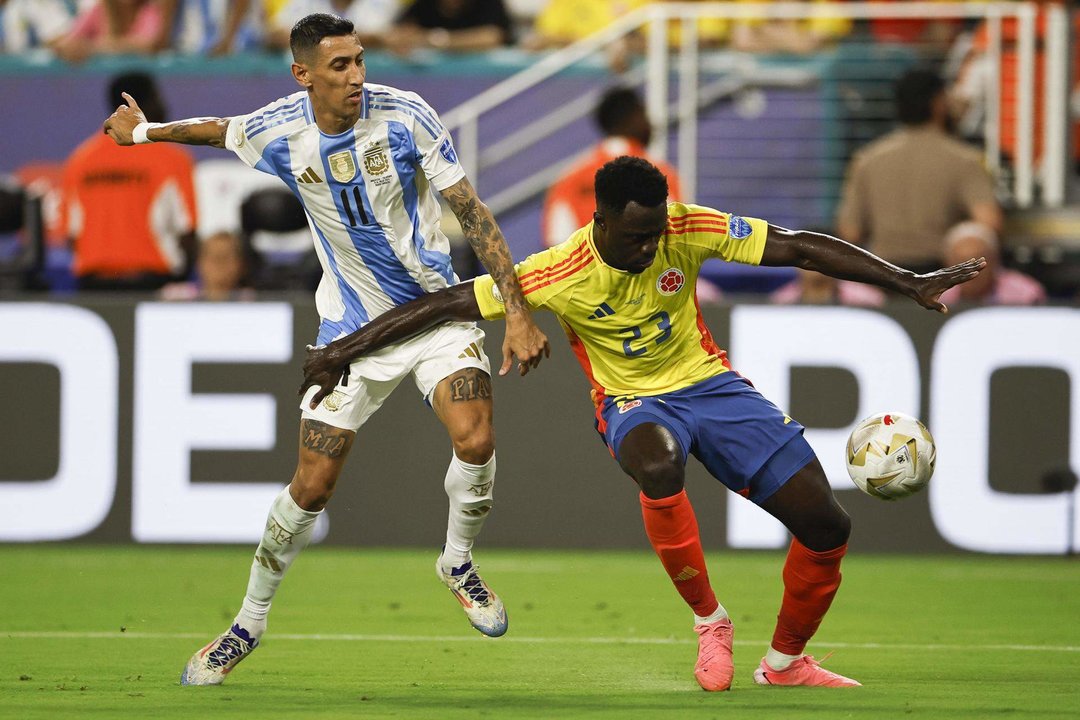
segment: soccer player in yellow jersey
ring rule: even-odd
[[[663,174],[644,159],[621,157],[599,169],[595,184],[597,207],[592,223],[574,233],[566,242],[525,259],[516,269],[528,305],[556,313],[593,388],[597,428],[623,470],[637,482],[646,534],[675,586],[694,613],[700,649],[694,675],[704,690],[728,690],[733,678],[731,621],[711,590],[694,512],[684,490],[684,467],[689,455],[697,457],[712,475],[783,522],[793,536],[783,572],[784,592],[772,643],[753,676],[758,684],[845,687],[860,683],[827,670],[803,652],[828,609],[840,583],[840,566],[850,531],[850,519],[834,497],[820,464],[803,436],[803,428],[760,394],[731,366],[705,326],[693,292],[701,264],[710,257],[751,264],[803,267],[843,279],[872,283],[907,295],[929,310],[947,310],[937,299],[944,290],[975,277],[986,265],[982,257],[924,275],[915,275],[835,237],[780,228],[764,221],[681,203],[666,204],[667,186]],[[354,334],[311,352],[305,367],[304,387],[319,386],[312,407],[333,390],[351,360],[443,321],[502,317],[503,302],[490,276],[428,295],[389,311]]]

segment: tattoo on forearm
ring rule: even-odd
[[[445,195],[461,225],[462,231],[480,262],[488,271],[503,293],[508,309],[525,309],[524,303],[507,245],[489,209],[481,203],[467,181],[447,189]]]
[[[454,402],[461,402],[482,399],[491,399],[492,393],[490,378],[486,373],[474,368],[470,368],[463,371],[458,375],[450,379],[450,400]]]
[[[305,419],[301,421],[301,446],[316,453],[325,455],[331,458],[337,458],[348,451],[354,437],[354,433],[313,420]]]
[[[228,127],[228,120],[223,118],[194,118],[167,124],[162,130],[165,140],[185,144],[203,144],[215,147],[225,147],[225,140]],[[197,132],[195,128],[209,122],[217,122],[216,132],[208,136],[205,130]]]

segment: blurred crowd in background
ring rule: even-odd
[[[976,20],[884,19],[861,21],[826,16],[806,20],[701,20],[697,31],[703,47],[747,53],[805,55],[851,40],[911,45],[920,55],[920,68],[895,79],[896,129],[858,149],[850,160],[834,225],[819,229],[863,245],[894,262],[921,272],[980,253],[991,261],[981,281],[959,289],[948,301],[1003,304],[1034,304],[1048,301],[1046,289],[1002,252],[1009,208],[977,147],[980,118],[986,114],[987,27]],[[243,201],[227,207],[242,216],[236,231],[197,237],[199,201],[201,181],[185,148],[160,143],[122,151],[101,134],[73,150],[55,178],[44,221],[69,244],[73,283],[65,288],[25,276],[6,285],[19,290],[139,290],[173,300],[245,300],[260,291],[311,288],[319,278],[302,211],[282,188],[254,176]],[[194,55],[206,57],[287,52],[289,29],[297,19],[313,12],[332,12],[354,21],[365,46],[405,59],[415,52],[486,53],[509,47],[540,54],[585,38],[647,0],[0,0],[0,47],[5,55],[24,57],[44,55],[75,65],[105,55]],[[547,191],[538,235],[544,244],[554,244],[591,218],[591,174],[608,159],[621,154],[646,155],[652,131],[640,93],[619,81],[619,74],[642,59],[645,39],[634,33],[607,50],[611,86],[593,111],[600,142]],[[780,288],[762,286],[760,295],[779,303],[836,303],[877,306],[888,300],[879,290],[799,272]],[[136,96],[150,121],[170,120],[157,85],[167,80],[144,72],[127,72],[112,81],[102,107],[119,105],[122,89]],[[25,177],[0,183],[0,233],[25,232],[28,224]],[[1070,185],[1075,188],[1080,165],[1080,72],[1073,46]],[[1016,129],[1006,120],[1002,127],[1001,152],[1008,158],[1016,143]],[[674,199],[684,200],[676,168],[656,160],[668,176]],[[724,289],[704,281],[698,288],[703,302],[723,300]],[[1074,272],[1078,286],[1058,290],[1052,301],[1075,302],[1080,295],[1080,272]],[[1007,52],[1002,58],[1003,79],[1017,59]],[[1080,13],[1073,11],[1073,45],[1080,32]],[[1011,103],[1013,89],[1003,83],[999,100]],[[458,263],[459,274],[468,276],[474,265]],[[815,5],[842,4],[842,0],[810,0]],[[1036,133],[1034,155],[1039,162],[1041,134]],[[905,211],[914,205],[922,210],[916,220]],[[1006,40],[1016,30],[1006,22],[1002,30]],[[3,262],[19,264],[10,252]]]

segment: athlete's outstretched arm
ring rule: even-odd
[[[156,142],[173,142],[192,145],[206,145],[224,148],[230,118],[194,118],[168,123],[152,123],[146,130],[146,139]],[[122,93],[127,105],[120,105],[103,124],[103,131],[119,145],[126,146],[137,144],[133,134],[137,126],[148,121],[134,98],[126,93]]]
[[[771,266],[791,266],[815,271],[840,279],[869,283],[907,295],[927,309],[946,312],[948,308],[937,300],[945,290],[974,278],[987,266],[985,258],[973,258],[957,265],[920,275],[887,262],[867,251],[833,236],[805,231],[794,231],[770,225],[761,264]]]
[[[442,194],[459,220],[463,233],[477,257],[493,278],[505,301],[506,315],[506,334],[503,345],[503,361],[499,374],[504,375],[510,370],[513,355],[517,357],[521,376],[540,363],[541,357],[550,357],[550,346],[544,333],[535,325],[521,289],[507,244],[490,210],[479,198],[467,177],[443,190]]]
[[[383,313],[362,328],[321,348],[309,348],[304,367],[304,380],[300,390],[301,396],[311,385],[320,387],[309,405],[313,409],[336,387],[349,363],[364,355],[413,336],[438,324],[449,321],[473,321],[483,319],[473,291],[473,283],[468,281],[437,292],[428,294]]]

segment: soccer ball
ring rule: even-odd
[[[936,459],[936,447],[932,436],[920,421],[910,416],[896,412],[876,414],[858,423],[849,438],[846,451],[847,470],[855,485],[870,496],[885,500],[894,500],[906,497],[924,488],[932,476]]]

